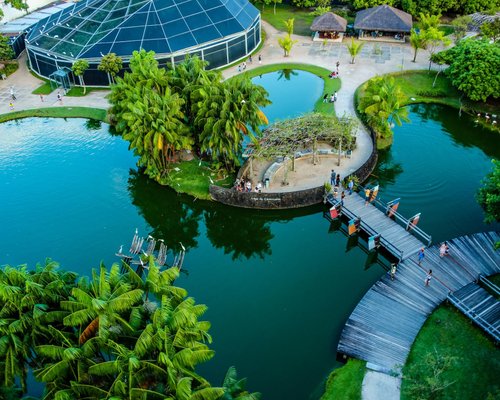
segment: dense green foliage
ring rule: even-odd
[[[391,125],[395,123],[400,126],[403,121],[408,122],[408,110],[403,107],[408,101],[406,96],[400,87],[396,83],[394,77],[379,77],[369,80],[363,89],[363,95],[360,100],[358,106],[358,111],[366,116],[367,121],[374,129],[380,137],[387,137],[392,135]]]
[[[489,223],[500,222],[500,160],[492,160],[493,165],[493,169],[482,182],[483,183],[482,187],[478,191],[477,196],[477,200],[485,212],[485,222]],[[497,242],[495,247],[500,248],[500,242]]]
[[[292,4],[296,6],[297,7],[305,8],[309,7],[313,7],[317,5],[317,0],[291,0]]]
[[[116,263],[108,270],[102,264],[97,270],[93,270],[91,279],[77,277],[76,273],[60,271],[54,262],[48,261],[31,272],[26,266],[16,267],[5,266],[0,272],[0,376],[5,387],[14,387],[18,381],[25,393],[28,366],[33,366],[36,379],[46,384],[44,399],[147,399],[216,400],[224,394],[223,388],[212,388],[206,379],[195,372],[196,366],[211,359],[215,353],[206,345],[212,341],[208,331],[210,322],[200,320],[207,306],[196,304],[184,289],[173,285],[180,272],[176,267],[160,271],[151,257],[146,275],[143,279],[132,269],[125,265],[123,274]]]
[[[500,98],[500,74],[496,73],[500,68],[500,45],[496,43],[491,44],[484,40],[467,39],[461,41],[454,47],[446,51],[435,54],[433,60],[437,62],[443,62],[449,65],[445,72],[455,87],[462,92],[470,99],[474,101],[486,101],[489,97],[496,98]]]
[[[432,399],[441,400],[456,400],[496,399],[500,394],[500,385],[498,379],[500,372],[500,350],[496,348],[492,341],[488,338],[464,316],[456,310],[447,306],[441,306],[428,318],[418,335],[414,343],[403,371],[404,377],[401,390],[401,400],[428,400]]]
[[[8,38],[6,36],[0,35],[0,61],[9,60],[13,59],[15,55],[14,52],[8,42]]]
[[[110,53],[103,56],[97,70],[105,72],[111,77],[111,82],[114,82],[116,75],[121,71],[123,63],[122,58],[118,56],[114,53]]]
[[[481,32],[481,35],[496,42],[500,39],[500,18],[497,18],[492,21],[483,23],[480,28]]]
[[[361,400],[361,394],[362,384],[366,370],[366,362],[355,359],[349,359],[345,365],[332,371],[326,383],[325,392],[321,398],[321,400]]]
[[[179,160],[180,153],[187,150],[195,149],[202,153],[218,167],[232,170],[239,162],[244,135],[248,135],[253,140],[255,135],[260,133],[259,126],[267,121],[259,107],[269,104],[266,91],[261,87],[253,84],[248,78],[244,77],[223,81],[220,72],[204,70],[207,64],[196,57],[187,57],[185,61],[172,69],[159,68],[153,52],[142,51],[134,53],[130,63],[131,72],[126,72],[123,78],[117,78],[117,84],[112,86],[109,98],[112,105],[111,111],[118,132],[123,134],[124,138],[130,142],[130,146],[139,157],[139,165],[144,167],[149,176],[161,183],[167,183],[171,162]]]

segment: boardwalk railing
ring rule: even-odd
[[[413,225],[409,232],[420,240],[428,246],[430,246],[432,242],[432,237],[417,226]],[[406,229],[409,225],[412,222],[396,211],[392,211],[392,215],[397,223]],[[378,197],[375,200],[371,202],[375,207],[387,214],[389,210],[389,206],[387,203],[383,203]],[[360,191],[364,192],[366,188],[358,184]]]
[[[479,275],[479,281],[481,282],[492,291],[497,295],[500,296],[500,287],[499,287],[489,280],[482,275]]]
[[[493,337],[497,341],[495,342],[500,342],[500,328],[493,325],[488,321],[481,316],[476,314],[472,309],[461,300],[452,293],[449,293],[447,298],[456,308],[482,328],[482,329]]]
[[[381,245],[384,247],[392,254],[400,260],[403,260],[404,252],[396,247],[389,241],[384,238],[384,236],[381,236],[380,241]],[[360,228],[365,231],[368,235],[373,236],[378,234],[377,230],[372,227],[368,224],[362,219],[361,220]],[[351,219],[356,218],[356,215],[350,211],[346,207],[342,207],[342,212],[347,218]],[[332,204],[332,198],[328,201]]]

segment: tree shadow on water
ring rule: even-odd
[[[206,234],[213,247],[221,249],[234,260],[244,258],[249,259],[255,256],[262,258],[271,254],[272,226],[273,222],[286,222],[298,217],[318,212],[318,208],[313,207],[297,210],[265,211],[244,209],[226,206],[216,202],[197,200],[190,196],[178,194],[172,189],[158,184],[136,170],[131,170],[129,175],[128,188],[132,202],[153,230],[150,234],[157,239],[164,239],[168,247],[178,250],[181,242],[188,249],[197,247],[202,224],[206,225]]]
[[[370,180],[376,180],[381,187],[386,187],[387,185],[391,185],[395,183],[398,176],[403,172],[403,168],[401,163],[395,162],[390,148],[384,150],[380,150],[378,156],[378,160],[377,165],[371,175]]]

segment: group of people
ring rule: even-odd
[[[243,63],[238,65],[238,72],[241,72],[246,70],[247,66],[247,62],[243,62]],[[251,55],[248,58],[248,63],[252,64],[253,63],[253,59]],[[259,54],[258,58],[259,64],[262,64],[262,55]]]
[[[365,193],[365,206],[367,205],[374,200],[375,200],[376,196],[376,194],[373,189],[374,188],[365,188],[364,195]]]
[[[446,241],[441,244],[441,245],[439,249],[439,254],[441,258],[450,255],[449,252],[449,247],[447,242]],[[425,257],[425,249],[422,247],[419,251],[417,255],[418,259],[418,265],[421,266],[421,264]],[[432,269],[429,269],[424,280],[424,282],[425,286],[429,286],[430,282],[431,281],[433,272]]]
[[[246,193],[252,192],[252,183],[250,179],[240,178],[242,179],[236,179],[235,183],[234,184],[234,189],[239,192],[248,192]],[[262,187],[263,187],[261,182],[258,182],[254,189],[255,193],[261,193],[262,191]]]
[[[335,94],[328,95],[328,93],[325,94],[323,98],[323,102],[326,103],[331,102],[329,103],[333,103],[336,102],[338,97],[337,92],[333,93]]]

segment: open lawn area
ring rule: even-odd
[[[403,370],[404,378],[402,386],[401,400],[428,399],[457,400],[500,399],[500,349],[462,314],[450,306],[442,305],[433,312],[422,328],[413,345],[408,360]],[[436,379],[433,370],[438,369],[446,359],[451,363],[437,379],[441,383],[450,385],[432,394],[430,390]],[[413,384],[411,380],[416,380],[418,384]]]
[[[51,107],[49,108],[41,108],[18,111],[0,115],[0,123],[11,120],[30,117],[47,117],[70,118],[86,118],[99,120],[107,123],[107,114],[106,110],[87,107]]]
[[[285,21],[291,18],[294,18],[294,34],[306,36],[311,36],[312,34],[310,27],[315,17],[310,11],[309,9],[299,8],[294,7],[287,4],[276,4],[276,14],[274,14],[273,5],[265,5],[264,11],[261,6],[258,7],[261,12],[262,19],[264,20],[280,31],[286,31]]]
[[[185,193],[201,199],[210,200],[209,187],[212,183],[223,187],[231,187],[235,179],[235,175],[231,174],[223,176],[217,176],[217,172],[210,169],[207,162],[200,162],[197,158],[189,161],[183,161],[174,165],[167,176],[161,183],[169,186],[179,193]]]
[[[363,380],[366,370],[366,363],[367,362],[355,359],[350,359],[343,367],[333,370],[326,383],[325,392],[321,398],[321,400],[361,400],[361,389]]]
[[[244,74],[250,78],[264,74],[285,69],[293,69],[306,71],[314,74],[323,79],[324,83],[323,93],[327,93],[332,94],[340,89],[341,85],[341,79],[329,79],[330,70],[324,68],[308,64],[288,63],[280,63],[278,64],[273,64],[255,68],[244,73]],[[314,111],[324,113],[334,113],[334,108],[332,103],[323,103],[323,97],[321,96],[315,103]]]

